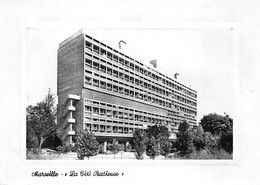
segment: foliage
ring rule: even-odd
[[[36,106],[28,106],[26,110],[26,120],[27,132],[33,131],[38,140],[38,146],[40,149],[42,145],[45,140],[50,136],[56,133],[56,122],[55,124],[56,117],[55,96],[49,90],[48,94],[43,101],[39,102]],[[26,135],[28,136],[31,134],[29,133]]]
[[[99,148],[98,153],[100,154],[104,154],[105,152],[104,144],[100,143],[102,144],[99,144]]]
[[[112,151],[113,149],[112,143],[107,143],[107,149],[108,151]]]
[[[207,148],[209,150],[216,150],[218,147],[218,139],[211,134],[210,132],[206,132],[205,134],[204,132],[204,137],[205,147],[203,148]]]
[[[62,146],[58,146],[57,148],[56,146],[56,150],[60,152],[64,149],[63,148]]]
[[[193,144],[196,150],[201,150],[205,148],[206,144],[205,139],[205,135],[202,128],[200,126],[192,130],[191,131],[193,142]]]
[[[230,129],[232,129],[233,124],[233,120],[227,115],[225,116],[219,115],[215,113],[211,113],[207,115],[204,115],[200,122],[200,123],[202,126],[204,131],[207,132],[211,132],[209,133],[214,134],[214,131],[217,129],[215,128],[219,128],[223,130]]]
[[[93,133],[89,131],[85,130],[86,131],[80,131],[77,135],[76,137],[75,150],[78,156],[78,159],[83,160],[86,156],[88,159],[92,156],[94,156],[98,154],[99,144],[96,139]]]
[[[216,149],[212,150],[206,149],[202,149],[204,150],[196,151],[195,151],[188,156],[187,158],[192,159],[232,159],[233,157],[233,156],[221,149],[220,150]]]
[[[188,154],[192,153],[195,149],[193,142],[193,136],[191,130],[187,121],[183,121],[180,125],[178,129],[177,138],[176,145],[177,143],[177,148],[180,153],[181,156],[190,155]]]
[[[146,145],[146,154],[148,157],[149,155],[151,159],[156,159],[154,158],[160,154],[160,150],[158,141],[156,141],[155,137],[151,136],[150,137],[147,142]]]
[[[67,153],[68,152],[74,152],[75,150],[75,149],[74,145],[70,144],[66,144],[63,148],[63,152]]]
[[[213,134],[215,133],[216,137],[218,137],[218,147],[224,149],[226,152],[231,153],[233,152],[233,119],[228,115],[222,116],[214,113],[213,115],[212,113],[203,117],[201,121],[201,125],[203,126],[204,131],[209,132]],[[217,136],[216,134],[217,132]]]
[[[123,143],[121,144],[120,145],[119,151],[123,152],[125,149],[125,147]]]
[[[27,126],[26,129],[26,147],[27,149],[32,148],[36,148],[38,146],[37,143],[37,139],[35,138],[35,134],[33,129],[31,127]]]
[[[149,129],[146,130],[147,134],[147,143],[146,154],[152,158],[156,157],[157,156],[161,153],[168,155],[170,151],[167,150],[171,148],[171,142],[170,144],[169,139],[170,134],[167,127],[163,125],[157,126],[158,125],[154,125],[147,128]],[[170,148],[168,148],[169,146]]]
[[[160,143],[160,152],[163,156],[167,157],[171,151],[172,144],[169,140],[165,140],[165,141]]]
[[[139,159],[143,159],[143,155],[145,151],[146,147],[146,143],[147,137],[145,132],[139,129],[135,129],[135,132],[133,134],[133,138],[135,153],[136,158]]]
[[[233,132],[229,131],[231,132],[223,132],[220,137],[219,140],[219,146],[225,150],[226,152],[231,153],[233,152]]]
[[[163,125],[158,126],[156,125],[152,125],[154,126],[149,126],[147,130],[146,129],[147,135],[148,139],[149,138],[153,136],[155,139],[155,140],[159,142],[160,140],[164,140],[169,138],[170,134],[167,127]]]
[[[110,149],[114,155],[114,159],[115,159],[115,155],[121,150],[121,146],[116,139],[113,139],[113,141],[111,145],[110,144]]]

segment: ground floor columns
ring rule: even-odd
[[[128,140],[125,145],[125,151],[127,151],[127,148],[129,144]]]
[[[106,154],[107,150],[107,141],[105,141],[104,144],[104,151]]]

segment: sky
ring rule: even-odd
[[[233,28],[229,27],[211,27],[177,26],[167,29],[158,28],[148,29],[127,28],[121,29],[117,28],[113,29],[97,29],[93,28],[89,29],[85,29],[87,34],[118,50],[118,44],[119,40],[123,40],[127,43],[123,45],[121,51],[127,54],[131,57],[149,66],[149,61],[156,59],[158,65],[157,69],[173,79],[173,73],[179,73],[178,81],[192,88],[197,91],[198,100],[197,105],[198,113],[197,122],[205,115],[211,113],[216,113],[224,115],[224,112],[232,117],[234,110],[234,96],[236,79],[234,70],[237,64],[235,60],[235,49],[236,39]],[[32,27],[27,29],[26,34],[26,75],[27,105],[33,105],[42,100],[50,88],[53,93],[57,95],[57,52],[58,44],[82,28],[42,28]]]

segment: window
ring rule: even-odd
[[[120,58],[119,59],[119,63],[123,65],[124,65],[124,59]]]
[[[99,64],[95,62],[93,62],[93,69],[98,70],[99,70]]]
[[[90,77],[85,76],[85,84],[90,85],[92,85],[92,78]]]
[[[95,45],[93,47],[94,52],[99,53],[99,47]]]
[[[112,75],[112,69],[111,68],[107,68],[107,74]]]
[[[119,87],[119,92],[120,94],[124,94],[124,88],[123,87]]]
[[[92,68],[92,61],[88,59],[85,59],[85,62],[86,66]]]
[[[101,72],[106,73],[106,66],[102,65],[101,66]]]
[[[101,55],[106,56],[106,50],[105,50],[101,48]]]
[[[85,43],[87,48],[92,49],[92,43],[91,43],[87,41]]]
[[[118,92],[118,86],[114,85],[113,86],[113,92]]]
[[[106,89],[106,82],[100,81],[100,86],[102,89]]]
[[[107,90],[112,91],[112,85],[111,84],[107,84]]]
[[[99,87],[99,80],[95,79],[93,79],[93,86],[98,87]]]
[[[93,107],[93,115],[94,115],[98,116],[99,114],[99,108]]]

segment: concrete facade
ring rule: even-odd
[[[154,69],[149,67],[111,47],[87,35],[81,30],[60,44],[58,52],[58,131],[63,143],[71,143],[74,135],[81,130],[87,129],[93,132],[100,142],[111,141],[115,138],[123,142],[127,142],[131,140],[132,134],[136,128],[145,129],[150,125],[158,124],[162,124],[167,126],[173,137],[177,130],[178,126],[181,121],[186,120],[193,125],[197,124],[196,116],[197,114],[197,93],[192,89],[162,74]]]

